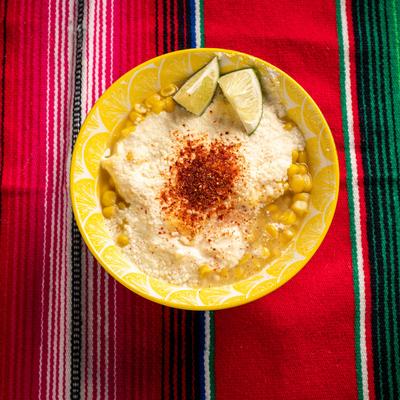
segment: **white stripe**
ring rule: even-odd
[[[113,395],[114,395],[113,399],[116,399],[116,325],[117,311],[116,300],[117,284],[116,280],[113,280],[113,345],[114,343],[113,350],[114,355],[113,353],[114,358],[113,363],[113,382],[114,390]]]
[[[100,12],[100,2],[97,0],[95,3],[95,40],[96,42],[94,58],[95,72],[94,77],[95,81],[94,88],[94,98],[92,106],[99,96],[99,87],[101,66],[99,64],[101,63],[100,56],[100,30],[105,27],[101,27],[100,22],[99,16]]]
[[[44,341],[44,311],[45,275],[47,263],[47,201],[49,181],[49,154],[50,150],[49,141],[52,136],[50,133],[49,113],[50,89],[50,41],[52,28],[51,19],[51,0],[48,4],[48,14],[47,19],[49,23],[47,35],[47,61],[46,80],[47,84],[46,91],[46,147],[45,178],[44,205],[43,247],[43,261],[42,272],[41,299],[41,316],[40,339],[39,373],[39,384],[38,397],[42,398],[43,353]],[[48,386],[46,384],[46,391]]]
[[[70,28],[69,21],[74,17],[75,4],[75,0],[69,0],[68,23],[67,27],[68,33],[67,53],[68,55],[68,85],[67,89],[69,94],[68,98],[69,110],[66,130],[67,144],[66,148],[70,149],[69,154],[72,152],[72,143],[71,132],[72,128],[73,92],[73,88],[74,60],[74,30]],[[72,244],[71,231],[72,215],[70,199],[67,187],[64,191],[64,197],[67,208],[65,211],[66,219],[66,225],[64,229],[66,236],[63,242],[66,249],[65,256],[66,279],[64,283],[64,291],[68,300],[71,292],[71,275],[69,266],[71,265],[71,252]],[[71,301],[66,301],[64,306],[65,310],[66,331],[64,336],[68,339],[65,342],[65,350],[66,358],[64,362],[67,367],[65,369],[65,381],[66,383],[63,396],[66,398],[70,395],[71,361],[71,328],[70,324],[71,318]],[[65,170],[67,186],[68,188],[70,165],[71,158],[67,156],[67,166]]]
[[[200,0],[196,0],[195,3],[195,43],[197,48],[201,47],[201,26],[200,28],[201,22],[201,17],[200,12],[201,14],[200,7]]]
[[[96,300],[97,312],[96,325],[97,335],[96,351],[97,355],[96,372],[97,394],[97,399],[102,398],[101,393],[101,362],[100,364],[101,356],[101,349],[102,345],[101,336],[101,327],[103,326],[103,322],[101,316],[100,291],[101,293],[101,279],[102,271],[96,265],[97,283]],[[92,268],[94,268],[93,257],[90,255],[92,262]]]
[[[109,369],[109,342],[110,338],[109,331],[109,309],[108,305],[109,295],[109,289],[110,281],[109,276],[100,266],[99,268],[103,275],[104,279],[104,298],[103,302],[104,312],[104,327],[103,325],[104,333],[104,353],[105,357],[104,366],[105,370],[104,377],[104,391],[105,393],[103,398],[108,400],[109,396],[109,381],[108,377],[110,372]]]
[[[57,263],[57,251],[55,241],[55,207],[58,170],[57,166],[58,160],[59,146],[58,142],[59,134],[59,122],[58,118],[59,112],[58,108],[59,74],[58,66],[59,44],[59,31],[60,27],[59,20],[59,7],[55,7],[55,28],[53,54],[54,60],[54,91],[52,95],[53,103],[53,130],[52,134],[54,139],[54,146],[53,155],[54,157],[52,169],[53,173],[52,182],[52,194],[51,198],[52,206],[51,211],[50,234],[50,256],[49,265],[50,269],[49,284],[49,298],[48,321],[48,345],[47,349],[48,353],[47,362],[47,383],[46,398],[50,400],[55,394],[55,372],[57,369],[56,360],[57,348],[56,350],[57,330],[55,325],[58,313],[56,301],[59,289],[58,281],[59,281],[58,275],[59,269]],[[55,291],[54,304],[52,299]],[[56,273],[53,278],[53,271]],[[54,252],[56,257],[54,259]],[[51,396],[50,389],[52,390]]]
[[[87,399],[87,391],[88,382],[86,382],[85,377],[87,369],[86,358],[87,349],[86,345],[87,331],[87,299],[86,284],[88,277],[88,266],[86,262],[86,246],[82,246],[81,262],[82,272],[82,285],[81,289],[82,307],[82,335],[81,370],[81,380],[80,395],[82,399]]]
[[[100,375],[104,376],[104,395],[103,397],[105,400],[109,398],[109,342],[110,338],[109,333],[109,286],[110,282],[108,274],[99,266],[98,267],[104,278],[104,294],[103,298],[104,320],[103,328],[104,334],[104,352],[105,358],[104,363],[105,373]],[[102,57],[102,71],[101,78],[102,76],[100,93],[104,92],[106,88],[106,79],[107,57],[106,57],[108,38],[107,10],[108,4],[107,0],[103,0],[101,9],[102,17]]]
[[[87,113],[92,101],[93,91],[93,57],[94,29],[94,11],[93,9],[94,5],[91,0],[88,4],[88,16],[87,39],[87,69],[88,67],[87,80],[88,83],[87,88],[87,92],[88,100],[86,104],[85,112]]]
[[[349,144],[350,160],[352,172],[352,187],[354,203],[354,222],[356,233],[356,249],[359,285],[360,313],[360,342],[361,364],[362,380],[363,400],[369,399],[366,338],[365,327],[366,301],[365,303],[365,278],[364,273],[361,224],[360,211],[360,205],[358,181],[358,175],[354,137],[354,124],[352,108],[351,82],[350,73],[350,58],[349,47],[348,26],[346,10],[346,0],[340,0],[341,12],[344,61],[345,72],[345,84],[346,100],[347,120],[349,139]]]
[[[60,307],[58,311],[59,321],[56,331],[58,336],[58,347],[56,344],[56,352],[59,359],[59,363],[58,368],[54,371],[58,372],[58,388],[54,385],[54,397],[62,398],[63,388],[64,369],[65,363],[64,354],[66,342],[65,337],[65,282],[64,274],[69,269],[65,262],[65,254],[69,251],[66,247],[66,232],[67,226],[65,225],[66,219],[66,213],[69,208],[66,193],[66,188],[63,187],[62,179],[58,179],[56,193],[62,193],[63,200],[59,205],[57,221],[60,221],[57,227],[57,243],[56,248],[61,256],[61,261],[57,268],[59,270],[57,299],[60,299]],[[68,100],[70,96],[69,92],[65,96],[65,81],[67,78],[64,73],[64,68],[65,62],[69,63],[69,60],[65,61],[65,52],[68,48],[64,40],[66,26],[65,22],[66,16],[66,2],[63,2],[61,7],[60,64],[61,68],[60,85],[60,98],[68,104]],[[65,146],[65,135],[71,136],[66,129],[65,118],[61,113],[60,124],[60,153],[62,162],[61,167],[65,172],[66,160],[66,152],[71,149]],[[69,74],[69,67],[66,72]],[[68,178],[66,173],[65,178]]]
[[[205,323],[204,326],[204,334],[205,340],[203,360],[204,362],[204,371],[205,377],[204,375],[205,385],[205,396],[206,400],[211,400],[210,373],[210,311],[205,311],[204,314]]]
[[[88,300],[87,326],[88,334],[87,350],[88,355],[88,359],[87,372],[88,380],[87,384],[88,388],[88,399],[93,399],[93,390],[94,368],[94,345],[93,341],[94,331],[93,327],[94,325],[93,300],[94,293],[93,286],[94,279],[93,278],[93,257],[87,257],[88,263],[87,267],[88,273],[88,294],[87,292]],[[85,253],[88,251],[85,245]]]
[[[101,8],[102,16],[102,21],[101,25],[102,29],[102,39],[101,37],[102,43],[102,61],[101,82],[101,88],[100,93],[103,93],[106,87],[105,75],[106,67],[106,54],[107,48],[106,50],[107,32],[107,0],[104,0],[104,1]]]

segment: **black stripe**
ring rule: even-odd
[[[186,46],[185,34],[184,29],[185,16],[184,13],[184,6],[185,0],[178,0],[177,14],[178,22],[178,48],[183,50]]]
[[[194,354],[193,352],[194,366],[195,370],[193,371],[194,375],[194,379],[195,399],[201,399],[201,385],[200,374],[201,368],[200,368],[202,361],[202,357],[203,355],[201,351],[201,324],[202,312],[194,312],[193,317],[195,322],[194,325],[194,330],[193,334],[194,338]]]
[[[192,42],[191,31],[190,26],[191,28],[191,11],[190,0],[185,0],[186,4],[186,46],[187,48],[191,48],[192,46]]]
[[[185,350],[186,357],[185,361],[186,367],[186,399],[192,399],[192,378],[193,374],[192,353],[193,344],[192,331],[193,316],[192,312],[186,312],[186,324],[185,328],[186,346],[186,352]]]
[[[72,218],[71,260],[72,264],[71,301],[71,360],[70,365],[71,369],[70,388],[70,397],[74,400],[80,399],[81,373],[81,358],[82,336],[82,307],[81,298],[82,276],[81,266],[82,248],[82,243],[81,236],[74,218]],[[82,71],[83,30],[84,4],[84,0],[78,0],[77,7],[76,49],[75,56],[75,82],[73,103],[72,140],[72,145],[75,144],[81,125]]]
[[[161,321],[162,319],[161,330],[162,345],[161,354],[162,358],[161,373],[161,400],[165,400],[165,393],[164,395],[165,386],[164,382],[165,378],[165,346],[166,343],[165,338],[166,333],[165,324],[165,308],[163,305],[161,308]]]
[[[170,330],[170,341],[169,368],[169,397],[170,399],[174,399],[174,385],[175,387],[174,376],[173,372],[174,370],[174,352],[175,344],[174,323],[174,315],[176,310],[172,308],[169,310],[170,324],[169,328]]]
[[[4,139],[5,133],[4,129],[5,111],[5,76],[6,68],[7,46],[7,24],[8,4],[8,0],[4,0],[4,7],[3,30],[3,43],[2,66],[2,95],[1,121],[0,144],[1,147],[0,152],[0,188],[2,187],[3,178],[4,160],[4,146],[5,142]],[[2,210],[2,192],[0,189],[0,222],[1,222]]]
[[[176,48],[175,43],[175,3],[174,1],[170,1],[170,13],[169,17],[170,23],[170,41],[171,51],[176,50],[178,49]]]
[[[377,275],[371,271],[372,322],[372,337],[374,352],[377,356],[374,359],[374,370],[375,384],[377,399],[383,393],[384,398],[389,398],[388,385],[382,385],[379,373],[382,360],[377,350],[379,346],[378,333],[382,338],[382,332],[379,326],[383,326],[382,322],[384,317],[382,308],[377,308],[377,304],[384,304],[383,291],[378,291],[379,276],[383,276],[382,270],[379,266],[383,265],[381,258],[380,260],[381,248],[376,253],[373,244],[377,231],[375,227],[375,221],[373,217],[373,207],[377,202],[376,193],[371,191],[371,187],[378,182],[374,171],[368,171],[368,153],[372,153],[373,149],[368,136],[368,132],[373,129],[371,123],[369,116],[370,111],[368,108],[371,103],[368,84],[369,80],[367,66],[363,67],[361,55],[365,56],[368,55],[368,48],[367,43],[362,41],[361,34],[365,39],[366,35],[365,22],[361,14],[364,6],[357,1],[353,1],[353,15],[355,19],[355,32],[357,50],[356,55],[357,66],[356,70],[358,86],[358,96],[361,101],[364,95],[366,106],[359,101],[359,112],[361,136],[361,144],[363,164],[366,173],[364,179],[366,203],[367,207],[367,230],[369,250],[371,265],[380,268]],[[382,380],[387,382],[387,374],[383,370]],[[357,18],[360,22],[360,31],[358,31]]]
[[[177,314],[178,336],[178,346],[177,369],[177,383],[178,381],[177,390],[177,397],[178,399],[182,399],[183,392],[182,387],[182,377],[183,355],[183,346],[184,340],[182,334],[182,320],[184,312],[180,310]]]
[[[168,48],[168,38],[167,23],[168,25],[167,16],[167,0],[163,0],[163,52],[166,53],[169,51]]]
[[[158,22],[159,14],[158,0],[155,0],[155,40],[156,50],[156,54],[159,55],[159,26]]]

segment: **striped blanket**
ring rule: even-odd
[[[400,153],[400,2],[395,0],[278,1],[216,0],[4,0],[0,1],[0,131],[0,239],[0,398],[4,400],[49,399],[219,399],[223,400],[400,399],[400,281],[399,277],[400,223],[399,191]],[[68,191],[68,176],[71,151],[82,121],[100,94],[121,74],[155,55],[182,48],[203,46],[229,48],[256,55],[287,71],[312,95],[328,120],[337,144],[342,178],[337,212],[328,235],[313,259],[297,276],[279,290],[254,303],[234,309],[215,312],[188,312],[159,306],[137,296],[109,277],[88,252],[73,220]]]

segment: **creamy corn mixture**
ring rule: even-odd
[[[279,255],[294,236],[298,225],[307,211],[312,183],[308,169],[303,137],[292,121],[278,119],[275,104],[264,102],[262,120],[252,136],[247,136],[232,108],[219,92],[201,117],[194,116],[175,104],[171,97],[177,88],[170,85],[134,107],[122,129],[117,132],[110,156],[102,160],[101,205],[110,230],[116,242],[128,257],[146,273],[179,285],[219,285],[243,278],[258,271],[268,262]]]

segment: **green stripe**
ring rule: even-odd
[[[372,229],[374,233],[374,255],[373,253],[375,271],[377,280],[381,280],[383,284],[377,284],[376,288],[377,292],[379,312],[375,313],[378,319],[378,337],[382,340],[379,347],[381,367],[381,380],[380,385],[383,396],[386,397],[384,390],[388,387],[390,399],[393,399],[393,386],[392,377],[388,370],[387,360],[388,354],[388,349],[390,354],[388,323],[387,296],[388,289],[387,284],[387,268],[383,268],[383,275],[382,272],[382,266],[387,266],[386,253],[386,239],[383,235],[382,199],[381,176],[379,168],[379,151],[376,134],[371,134],[377,132],[376,112],[377,106],[375,99],[377,94],[374,88],[374,76],[372,68],[375,61],[373,57],[373,47],[375,44],[371,43],[370,25],[373,22],[369,20],[368,7],[361,2],[364,6],[364,24],[366,32],[368,77],[367,85],[369,104],[365,111],[369,112],[372,120],[370,128],[364,134],[367,141],[366,149],[365,153],[368,161],[367,175],[373,178],[377,182],[375,192],[372,191],[372,185],[367,185],[366,187],[369,197],[373,199],[372,196],[377,195],[377,201],[371,201],[368,208],[368,212],[372,215]],[[383,321],[381,321],[381,314],[383,314]],[[371,143],[371,139],[373,150],[370,149]],[[378,215],[374,214],[377,209]]]
[[[344,52],[343,31],[341,15],[341,0],[336,0],[337,23],[339,42],[340,79],[341,95],[341,104],[345,150],[346,172],[346,179],[348,190],[348,201],[350,217],[350,231],[352,250],[353,279],[354,283],[355,309],[355,347],[356,369],[358,396],[359,400],[364,400],[363,392],[361,359],[360,336],[360,302],[358,265],[357,256],[356,227],[354,204],[353,188],[352,184],[353,176],[350,151],[349,126],[347,111],[347,102],[345,84],[345,69]]]
[[[396,139],[394,136],[394,112],[392,100],[392,96],[384,96],[385,104],[387,113],[386,115],[388,138],[388,163],[386,167],[388,175],[394,178],[393,187],[389,187],[388,179],[385,179],[386,187],[388,187],[387,196],[389,201],[386,203],[388,215],[390,215],[390,210],[394,211],[396,220],[400,222],[399,196],[399,188],[397,182],[399,166],[395,145]],[[393,265],[390,284],[391,296],[390,300],[392,304],[393,336],[394,358],[393,362],[394,366],[395,389],[399,388],[400,361],[399,358],[399,337],[397,323],[397,317],[399,310],[397,302],[398,295],[397,284],[398,274],[395,267],[397,261],[395,256],[396,250],[396,241],[400,244],[399,232],[397,228],[389,223],[390,228],[389,232],[390,264]],[[390,38],[387,31],[385,9],[383,2],[379,2],[379,8],[378,15],[381,29],[377,32],[380,33],[382,45],[383,59],[389,59],[388,48],[390,45]],[[391,84],[391,78],[389,63],[383,63],[383,79],[384,93],[391,93],[392,86]],[[397,398],[399,396],[397,391]]]
[[[376,397],[381,398],[398,399],[400,392],[399,315],[400,290],[399,286],[400,212],[398,175],[399,177],[399,117],[396,108],[399,104],[399,34],[399,27],[397,21],[400,5],[391,0],[385,1],[358,1],[353,2],[355,25],[356,43],[358,53],[357,76],[360,101],[360,123],[363,138],[362,147],[364,167],[366,172],[365,183],[367,206],[367,227],[370,251],[372,294],[372,330],[374,357]]]
[[[203,0],[199,0],[200,12],[200,47],[204,47],[205,45],[204,25],[204,2]]]
[[[210,382],[211,400],[215,400],[216,399],[215,390],[215,372],[214,368],[215,360],[215,333],[214,316],[214,312],[210,311],[210,358],[209,362],[210,366]]]

